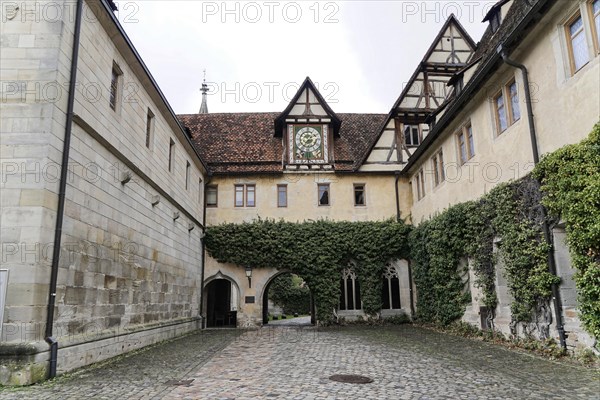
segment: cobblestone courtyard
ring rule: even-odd
[[[485,343],[441,334],[410,326],[385,328],[358,327],[320,330],[310,327],[267,327],[256,331],[212,330],[189,336],[125,357],[60,378],[53,382],[26,388],[0,390],[0,399],[183,399],[353,399],[600,399],[600,385],[598,371],[548,361]],[[363,385],[333,382],[327,378],[335,374],[355,374],[369,376],[375,382]],[[174,381],[191,380],[188,385],[173,385]]]

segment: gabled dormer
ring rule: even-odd
[[[485,16],[482,22],[489,21],[491,31],[494,33],[498,30],[506,13],[512,4],[512,0],[501,0],[494,4]]]
[[[423,58],[395,105],[398,114],[412,114],[417,115],[434,111],[445,101],[449,94],[446,85],[451,76],[466,66],[476,47],[475,43],[453,14],[447,20]]]
[[[289,169],[307,169],[299,166],[312,166],[311,169],[332,165],[334,160],[333,147],[333,140],[339,136],[341,121],[324,99],[311,79],[307,77],[288,106],[275,120],[275,137],[282,137],[285,151],[284,161]]]
[[[363,158],[360,170],[365,171],[394,171],[401,168],[427,135],[429,131],[428,117],[446,103],[453,92],[452,87],[448,87],[449,80],[458,72],[466,67],[475,51],[476,45],[472,39],[455,16],[451,15],[444,24],[389,113],[388,117],[377,138],[371,144],[370,150]]]

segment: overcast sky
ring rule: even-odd
[[[455,14],[477,43],[487,26],[480,21],[495,1],[296,1],[179,1],[141,0],[119,2],[119,19],[177,114],[198,112],[201,101],[200,85],[206,68],[206,79],[212,89],[208,99],[209,112],[233,112],[282,111],[306,76],[310,76],[335,112],[388,112],[448,16]]]

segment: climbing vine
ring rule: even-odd
[[[552,215],[564,221],[569,249],[572,257],[573,265],[577,270],[575,277],[578,293],[578,306],[583,324],[588,331],[597,338],[600,338],[600,124],[598,122],[587,139],[578,144],[566,146],[543,158],[533,172],[542,183],[543,203]]]
[[[566,223],[567,240],[577,272],[576,277],[582,322],[591,334],[600,338],[600,123],[588,139],[577,145],[567,146],[544,158],[531,175],[519,180],[499,185],[478,200],[457,204],[415,228],[400,222],[339,222],[323,221],[296,223],[266,220],[240,224],[225,224],[207,229],[206,246],[211,256],[220,262],[288,270],[302,277],[313,292],[317,309],[317,319],[323,324],[331,323],[340,298],[340,273],[352,261],[354,271],[361,283],[363,309],[366,314],[375,315],[381,308],[382,273],[387,262],[393,259],[411,259],[418,298],[418,316],[421,320],[446,325],[462,316],[469,298],[467,257],[475,276],[475,284],[483,293],[482,303],[491,311],[497,307],[496,276],[503,273],[513,300],[511,310],[513,322],[531,322],[548,305],[552,287],[560,280],[548,271],[548,256],[551,247],[544,235],[543,225],[562,219]],[[542,207],[543,202],[555,220],[549,220]],[[495,271],[500,260],[504,271]]]
[[[453,206],[440,215],[421,224],[410,234],[411,256],[414,278],[417,287],[418,299],[417,315],[421,320],[439,323],[445,325],[461,317],[464,312],[464,306],[470,299],[469,291],[465,289],[464,274],[469,272],[460,262],[464,256],[471,234],[464,222],[464,216],[469,214],[467,210],[473,208],[472,202]]]
[[[543,218],[539,202],[539,191],[535,180],[527,177],[518,181],[500,185],[478,200],[454,205],[435,217],[417,227],[411,234],[411,255],[418,294],[418,315],[422,320],[446,325],[462,316],[466,305],[470,300],[466,277],[467,271],[466,260],[468,256],[476,277],[475,283],[483,293],[482,303],[490,310],[495,310],[497,303],[495,290],[496,266],[499,255],[503,262],[505,278],[514,300],[511,305],[512,319],[516,322],[528,322],[532,320],[539,305],[548,301],[552,284],[557,282],[557,278],[548,272],[547,258],[549,247],[544,237],[542,228]],[[494,240],[497,240],[498,252],[494,253]]]
[[[210,255],[220,262],[241,265],[249,265],[255,268],[268,267],[287,270],[303,278],[313,293],[317,310],[317,318],[321,324],[330,324],[333,320],[333,311],[339,306],[341,271],[353,261],[353,270],[360,279],[363,310],[367,315],[374,315],[381,310],[381,289],[383,269],[389,260],[407,258],[409,254],[408,237],[411,227],[401,222],[390,221],[374,222],[343,222],[321,221],[295,223],[267,220],[257,220],[251,223],[233,224],[225,224],[208,228],[206,234],[206,247]]]

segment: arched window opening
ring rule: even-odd
[[[400,283],[398,269],[390,264],[387,264],[383,274],[382,302],[383,306],[382,309],[401,309],[400,294]]]
[[[362,304],[360,294],[360,285],[355,273],[349,268],[342,270],[342,277],[340,281],[341,290],[340,305],[340,310],[362,310]]]

